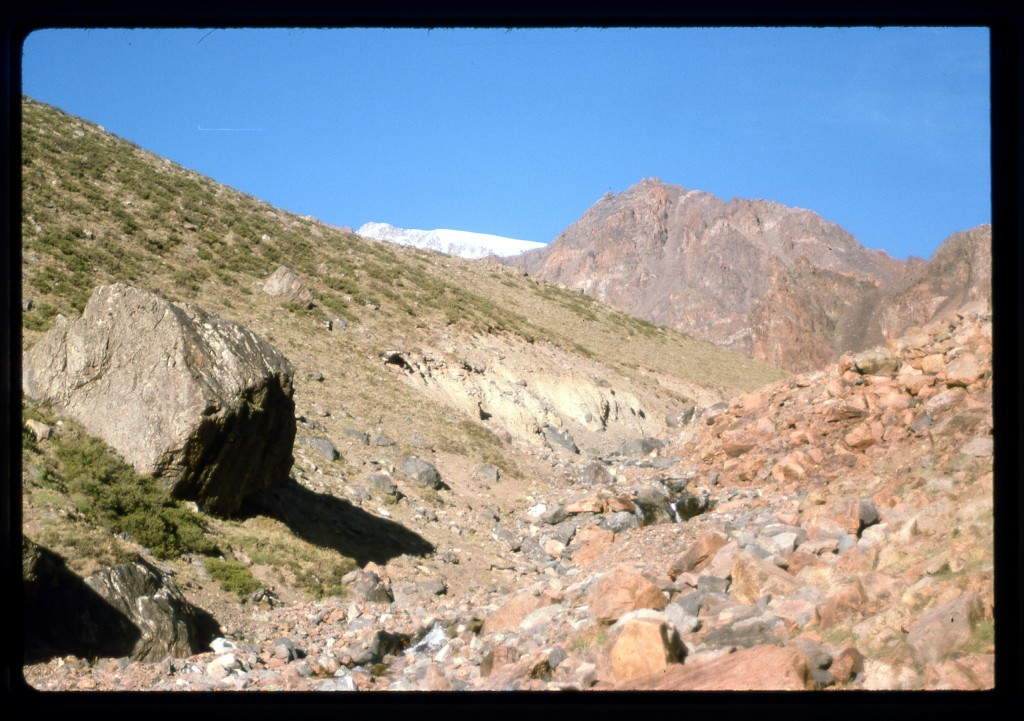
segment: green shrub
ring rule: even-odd
[[[140,476],[101,441],[81,433],[67,431],[56,439],[55,450],[64,486],[83,514],[115,533],[126,533],[161,559],[168,559],[187,553],[213,553],[217,548],[206,536],[204,523],[176,500],[150,476]]]
[[[203,558],[203,563],[206,570],[225,592],[235,594],[240,600],[245,600],[262,585],[253,575],[247,565],[235,560],[212,557]]]

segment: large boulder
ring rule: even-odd
[[[30,663],[69,653],[84,657],[128,657],[150,663],[169,657],[187,657],[203,649],[217,625],[208,614],[190,605],[171,581],[152,565],[139,561],[109,566],[83,580],[68,569],[60,556],[26,538],[22,547],[25,612],[25,660]]]
[[[720,656],[709,661],[683,665],[672,664],[659,671],[630,679],[612,688],[617,691],[633,691],[638,690],[665,691],[799,691],[812,689],[811,674],[806,660],[800,652],[794,649],[763,645]]]
[[[84,583],[121,613],[139,633],[129,655],[134,659],[146,662],[157,661],[167,657],[187,657],[202,649],[203,645],[199,643],[200,626],[195,611],[174,584],[168,580],[153,566],[141,561],[111,566],[86,578]]]
[[[235,512],[246,495],[285,484],[291,465],[295,427],[291,364],[263,339],[233,322],[217,319],[195,306],[170,302],[153,293],[120,284],[97,287],[80,318],[72,320],[59,316],[54,326],[24,357],[23,386],[26,396],[50,404],[114,447],[140,474],[154,474],[177,497],[197,501],[204,510],[225,514]]]

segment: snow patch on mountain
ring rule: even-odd
[[[448,229],[423,230],[398,228],[386,223],[369,222],[360,227],[356,233],[362,236],[413,247],[428,249],[465,258],[476,259],[492,255],[504,257],[518,255],[532,249],[546,247],[545,243],[510,238],[473,232]]]

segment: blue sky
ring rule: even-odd
[[[93,122],[140,146],[282,208],[355,228],[371,220],[420,229],[453,228],[548,242],[608,191],[619,192],[649,176],[728,198],[764,198],[813,210],[854,234],[865,247],[886,249],[893,257],[928,257],[949,234],[991,221],[989,38],[985,28],[380,29],[191,29],[170,30],[42,30],[29,35],[23,47],[23,93]]]

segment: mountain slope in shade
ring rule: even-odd
[[[491,256],[505,257],[518,255],[526,251],[546,247],[545,243],[508,238],[500,236],[465,231],[446,229],[425,230],[397,228],[387,223],[369,222],[360,227],[357,232],[361,236],[382,240],[401,245],[433,250],[450,255],[473,259]]]
[[[963,232],[955,233],[945,240],[927,262],[916,262],[908,268],[904,280],[886,294],[879,304],[878,321],[885,337],[896,337],[909,327],[924,325],[936,319],[950,317],[956,309],[969,302],[991,299],[992,269],[992,226],[985,224]]]
[[[708,193],[647,179],[618,195],[607,194],[548,246],[506,261],[542,278],[581,290],[624,311],[793,371],[810,370],[835,359],[843,351],[868,347],[899,331],[905,313],[894,313],[883,334],[881,310],[886,298],[895,298],[909,271],[921,288],[907,300],[917,311],[912,322],[928,322],[919,318],[929,306],[931,269],[928,263],[915,265],[894,259],[882,251],[865,249],[845,230],[810,211],[763,200],[722,200]],[[961,291],[943,290],[952,306],[954,297],[976,296],[961,288],[982,278],[983,271],[948,273],[940,283],[956,285]],[[951,252],[944,263],[956,265],[962,254]],[[985,245],[984,230],[978,230],[977,249]],[[985,264],[980,255],[973,267]]]

